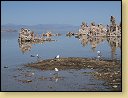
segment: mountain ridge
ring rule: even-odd
[[[61,31],[70,32],[68,31],[73,32],[78,31],[79,27],[80,26],[76,26],[68,24],[42,24],[32,25],[28,25],[18,24],[20,25],[12,24],[4,24],[6,25],[1,25],[1,30],[4,30],[2,31],[10,29],[19,31],[21,28],[27,28],[35,32],[48,32],[46,31],[56,32],[60,31],[61,33]]]

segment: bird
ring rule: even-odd
[[[97,50],[97,54],[100,54],[102,52],[98,51]]]
[[[58,58],[57,59],[61,57],[58,55],[54,58]]]
[[[55,67],[55,71],[57,72],[60,71],[56,68]]]
[[[31,55],[31,57],[36,57],[33,55]]]
[[[35,56],[39,58],[39,55],[38,54]]]
[[[8,66],[4,66],[4,68],[8,68]]]
[[[98,61],[101,57],[101,53],[98,49],[97,53],[98,55],[97,54]]]
[[[100,57],[98,54],[97,58],[99,59]]]

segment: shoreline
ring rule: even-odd
[[[36,68],[50,70],[54,70],[51,68],[58,67],[61,69],[68,69],[73,68],[73,69],[81,67],[85,66],[84,67],[84,68],[87,67],[91,66],[92,67],[96,68],[100,67],[104,67],[101,65],[106,65],[104,66],[108,67],[106,66],[111,67],[111,65],[118,66],[120,65],[120,60],[107,60],[101,59],[99,60],[95,58],[91,58],[77,57],[70,57],[64,58],[65,57],[61,58],[58,59],[56,58],[51,59],[39,60],[39,61],[26,64],[24,65],[27,66],[34,67]],[[45,66],[46,65],[48,66]]]
[[[25,66],[32,67],[43,70],[54,70],[54,68],[58,68],[59,71],[63,70],[72,69],[90,69],[95,71],[91,73],[89,73],[97,79],[100,80],[106,81],[104,85],[106,85],[112,87],[113,91],[121,91],[122,87],[121,70],[121,65],[120,60],[99,60],[86,58],[70,57],[68,58],[51,59],[50,59],[39,61],[40,62],[26,64]]]

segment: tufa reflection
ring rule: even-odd
[[[53,36],[60,36],[60,34],[56,33],[58,34],[53,34],[50,32],[45,33],[47,34],[42,33],[41,35],[39,34],[34,34],[34,32],[29,29],[23,28],[21,28],[19,35],[18,41],[20,50],[23,52],[21,53],[24,53],[31,50],[32,46],[32,44],[42,44],[46,42],[47,41],[48,42],[55,41],[57,40],[53,40],[52,37]]]

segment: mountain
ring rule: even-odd
[[[1,25],[1,28],[2,30],[7,29],[11,29],[19,31],[21,28],[28,28],[33,31],[36,32],[42,32],[49,31],[53,32],[62,31],[68,32],[69,31],[73,32],[76,31],[77,32],[79,28],[79,26],[77,26],[66,24],[45,24],[31,25],[19,25],[11,24],[7,24],[5,25]]]

